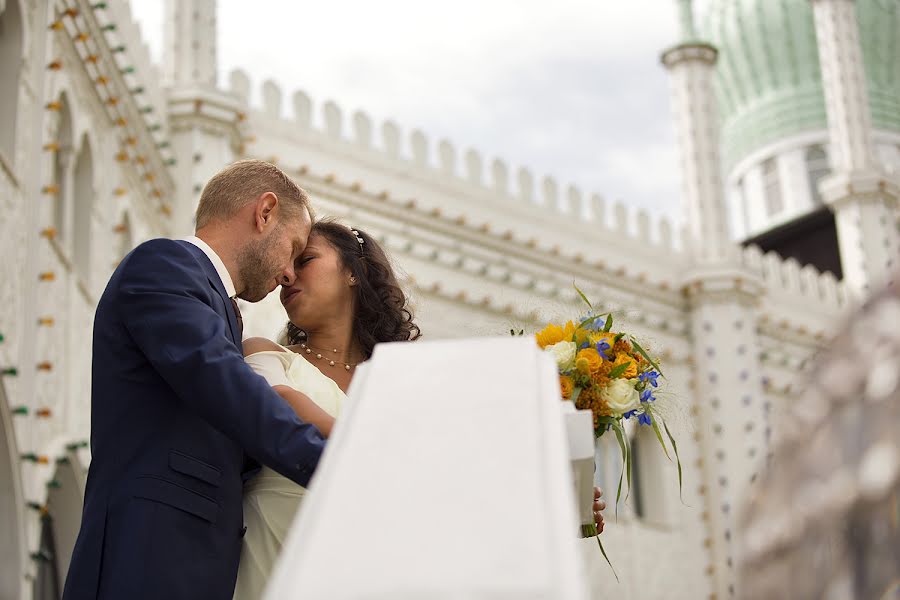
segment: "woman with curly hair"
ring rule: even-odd
[[[346,392],[358,364],[370,358],[375,345],[381,342],[416,340],[420,333],[385,252],[371,236],[333,221],[319,221],[313,225],[307,245],[295,264],[296,282],[281,290],[281,300],[288,317],[286,347],[262,338],[244,339],[243,346],[247,363],[268,381],[303,421],[314,424],[327,437],[340,414]],[[236,599],[260,597],[306,489],[264,466],[261,471],[245,485],[243,503],[246,532],[244,537],[235,595]]]

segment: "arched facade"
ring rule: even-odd
[[[806,168],[809,184],[809,189],[813,205],[818,206],[822,206],[822,200],[820,190],[818,189],[819,183],[830,172],[828,156],[825,149],[822,145],[818,144],[810,147],[806,150],[805,160]]]
[[[57,188],[52,200],[53,211],[52,222],[60,242],[67,242],[71,237],[68,212],[72,203],[72,185],[74,157],[73,127],[71,109],[67,94],[65,92],[59,95],[59,109],[57,113],[56,136],[57,148],[52,157],[53,183]]]
[[[4,8],[0,9],[0,80],[3,84],[0,88],[0,123],[4,123],[0,130],[0,152],[11,166],[14,162],[15,146],[17,131],[20,82],[21,70],[23,62],[24,37],[22,11],[18,0],[6,0]]]
[[[3,378],[0,376],[0,529],[3,533],[3,543],[0,543],[0,598],[16,599],[21,597],[24,582],[25,566],[24,561],[25,535],[24,524],[26,504],[23,495],[20,466],[20,450],[17,445],[13,422],[14,416],[11,412]]]
[[[90,282],[91,266],[91,256],[93,229],[93,206],[95,201],[96,191],[94,181],[94,164],[92,147],[88,136],[84,134],[75,160],[73,175],[73,196],[72,200],[73,212],[72,225],[73,229],[72,260],[77,275],[86,283]]]

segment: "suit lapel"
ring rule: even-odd
[[[234,312],[234,308],[230,298],[226,294],[224,288],[219,280],[218,284],[221,289],[219,292],[224,302],[228,319],[229,326],[233,340],[238,349],[242,349],[242,341],[240,331],[237,322],[236,316]]]
[[[231,300],[228,296],[223,284],[213,264],[202,250],[190,242],[178,240],[187,247],[198,260],[203,267],[209,281],[221,298],[224,304],[226,317],[229,327],[232,339],[239,350],[242,346],[242,341],[236,318]]]

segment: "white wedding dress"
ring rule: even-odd
[[[234,596],[234,600],[257,600],[261,597],[291,524],[306,490],[268,467],[262,467],[261,472],[245,484],[243,500],[244,523],[247,528],[243,541],[238,574]],[[265,351],[246,356],[246,362],[272,385],[287,385],[307,395],[326,412],[335,418],[339,417],[346,396],[333,380],[324,375],[301,355],[285,348],[281,351]]]

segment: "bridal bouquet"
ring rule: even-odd
[[[571,320],[562,325],[551,323],[535,335],[539,346],[554,357],[559,370],[562,397],[573,402],[578,409],[590,409],[593,414],[594,433],[597,438],[612,430],[615,434],[622,454],[623,468],[620,475],[616,499],[616,508],[622,493],[623,478],[631,489],[632,466],[631,453],[624,424],[628,419],[636,419],[640,426],[651,427],[667,457],[671,458],[663,436],[664,431],[672,447],[678,466],[679,488],[682,484],[682,469],[675,440],[655,404],[660,383],[659,379],[664,377],[658,363],[651,357],[634,336],[626,332],[614,330],[614,321],[611,313],[597,313],[588,299],[576,286],[575,288],[589,309],[576,324]]]

